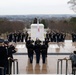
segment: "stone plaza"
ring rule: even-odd
[[[17,42],[16,47],[18,50],[16,54],[14,54],[14,58],[17,59],[18,59],[19,70],[19,74],[57,74],[57,68],[58,70],[57,65],[58,58],[59,59],[65,59],[65,58],[68,59],[70,58],[69,57],[71,53],[73,53],[74,50],[76,50],[76,43],[74,42],[71,41],[73,40],[66,40],[63,42],[56,43],[54,42],[49,42],[48,53],[47,60],[46,58],[46,62],[44,65],[42,62],[42,58],[41,56],[39,65],[37,64],[36,63],[36,58],[34,54],[34,57],[33,64],[30,64],[27,54],[27,49],[25,43],[18,43]],[[62,74],[65,74],[66,72],[66,65],[65,60],[63,62]],[[71,61],[69,60],[68,63],[68,68],[67,71],[68,69],[67,73],[70,74],[71,74]]]

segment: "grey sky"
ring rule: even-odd
[[[34,14],[76,14],[76,13],[75,13],[70,9],[68,4],[66,3],[70,0],[0,0],[0,15],[19,15]]]

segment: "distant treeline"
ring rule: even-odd
[[[9,32],[22,31],[24,28],[25,27],[23,22],[17,21],[10,21],[6,19],[0,19],[0,33],[8,33],[6,32],[10,33]]]
[[[43,18],[38,21],[41,23],[43,23],[45,28],[49,28],[51,30],[58,30],[64,32],[70,33],[75,32],[76,34],[76,17],[71,17],[73,18],[65,19],[58,20],[54,19],[43,19]],[[18,30],[23,31],[24,28],[27,27],[25,28],[30,28],[31,23],[36,23],[37,22],[36,18],[29,20],[29,19],[24,22],[22,21],[9,21],[9,20],[5,18],[6,19],[0,18],[0,33],[4,33],[9,32],[20,31]]]
[[[65,20],[67,19],[61,20],[51,20],[51,19],[47,21],[47,23],[48,27],[52,30],[60,30],[58,31],[62,32],[60,31],[69,33],[76,32],[76,18],[72,17],[71,19]]]

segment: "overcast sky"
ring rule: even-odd
[[[0,15],[20,15],[35,14],[76,14],[76,13],[72,11],[69,7],[71,6],[66,3],[70,0],[0,0]]]

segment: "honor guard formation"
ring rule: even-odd
[[[32,40],[31,41],[31,37],[28,37],[30,38],[26,41],[26,45],[28,54],[28,58],[30,59],[30,63],[34,62],[33,61],[33,55],[36,54],[36,63],[39,64],[40,59],[40,55],[42,55],[43,64],[44,62],[45,64],[45,60],[47,56],[47,52],[48,44],[49,40],[48,42],[47,40],[42,42],[37,38],[35,42]],[[42,43],[42,44],[41,45],[41,43]]]

